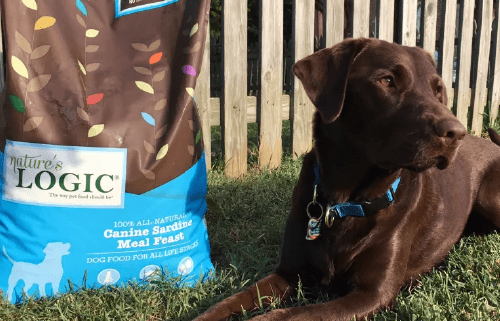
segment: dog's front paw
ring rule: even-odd
[[[251,319],[251,321],[275,321],[290,320],[294,320],[293,318],[293,314],[291,313],[291,309],[277,309],[265,314],[259,315]]]
[[[324,320],[325,315],[320,314],[317,313],[318,311],[310,306],[304,307],[297,307],[282,309],[277,309],[265,314],[257,316],[251,319],[251,321],[285,321],[313,321]]]

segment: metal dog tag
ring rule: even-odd
[[[307,229],[306,240],[313,240],[317,238],[321,235],[321,216],[319,219],[315,218],[310,218]]]

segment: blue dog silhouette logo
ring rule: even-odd
[[[48,243],[43,251],[45,253],[45,257],[41,263],[37,264],[22,262],[17,262],[9,256],[4,245],[3,248],[3,253],[13,265],[8,281],[8,287],[7,296],[10,301],[12,300],[14,289],[20,280],[24,281],[23,291],[27,293],[34,284],[38,285],[40,296],[45,296],[45,288],[46,284],[51,284],[53,293],[57,292],[63,275],[62,257],[69,254],[70,243],[53,242],[55,243]]]

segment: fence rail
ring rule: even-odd
[[[434,56],[450,97],[448,105],[461,121],[476,135],[481,135],[483,123],[493,123],[498,115],[500,100],[500,65],[495,63],[500,60],[499,21],[498,16],[499,0],[369,0],[365,1],[323,0],[293,0],[293,50],[292,63],[313,52],[315,47],[315,41],[329,47],[347,37],[374,37],[411,46],[419,45]],[[258,56],[250,55],[252,76],[247,75],[247,63],[246,56],[248,49],[245,36],[234,36],[246,31],[244,27],[247,18],[246,1],[224,1],[224,23],[221,51],[224,79],[220,98],[213,97],[208,100],[198,101],[204,128],[204,136],[210,169],[210,127],[221,125],[222,129],[226,174],[235,177],[245,174],[247,157],[247,123],[259,122],[259,166],[273,168],[279,166],[282,153],[281,140],[282,130],[281,121],[288,118],[291,122],[291,153],[298,157],[312,147],[312,115],[314,110],[300,83],[293,78],[290,95],[284,95],[283,75],[288,76],[290,69],[283,70],[284,55],[289,51],[283,49],[283,15],[284,10],[281,1],[271,0],[261,0],[260,21],[259,31],[261,38]],[[198,93],[206,97],[211,88],[206,79],[198,79]],[[257,92],[257,96],[247,96],[247,79],[251,81],[248,93]],[[251,79],[256,76],[260,77],[257,86]],[[236,83],[245,89],[235,88]],[[204,64],[209,62],[207,54]]]

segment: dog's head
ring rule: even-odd
[[[52,257],[57,257],[67,255],[71,253],[69,251],[70,245],[69,243],[55,242],[53,243],[48,243],[44,249],[43,252],[47,255],[51,256]]]
[[[447,97],[445,85],[437,73],[432,57],[421,48],[403,46],[375,39],[347,39],[331,48],[321,50],[297,62],[293,67],[293,72],[301,81],[307,94],[315,106],[320,117],[316,117],[321,123],[325,136],[342,134],[375,165],[386,169],[408,168],[418,171],[433,167],[444,169],[454,160],[461,141],[466,134],[466,130],[447,107]]]

